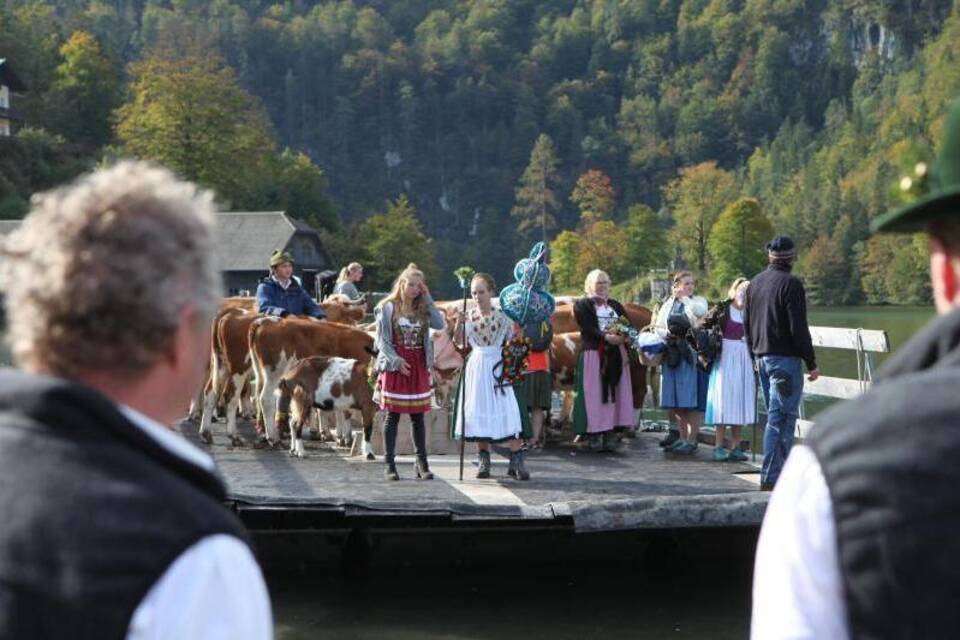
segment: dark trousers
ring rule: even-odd
[[[398,426],[401,414],[397,412],[389,412],[384,427],[385,462],[393,465],[395,454]],[[414,446],[417,457],[425,460],[427,456],[424,413],[410,413]]]

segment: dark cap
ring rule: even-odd
[[[775,258],[788,258],[796,256],[796,249],[794,241],[788,236],[784,235],[779,235],[765,245],[769,256]]]
[[[914,174],[901,179],[900,187],[902,192],[915,197],[914,202],[878,217],[871,222],[872,232],[916,232],[925,230],[930,223],[946,219],[960,219],[960,100],[954,100],[947,115],[941,149],[938,156],[929,167],[924,163],[920,163],[915,167]]]

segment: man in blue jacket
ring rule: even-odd
[[[326,318],[323,310],[302,287],[297,279],[293,277],[294,261],[290,254],[278,249],[270,256],[270,276],[262,280],[257,289],[257,308],[259,313],[272,316],[285,317],[289,315],[306,315],[321,319]]]

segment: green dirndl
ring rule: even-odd
[[[524,404],[527,409],[542,409],[548,411],[552,408],[553,386],[552,375],[551,371],[533,371],[524,374],[521,384],[514,386],[515,392],[523,396],[525,400]]]

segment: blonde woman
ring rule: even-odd
[[[745,461],[747,457],[740,447],[743,425],[752,424],[756,419],[756,385],[752,362],[744,337],[743,319],[746,291],[750,281],[741,277],[735,280],[729,289],[726,301],[713,308],[704,319],[703,327],[712,328],[721,333],[722,340],[719,358],[714,364],[710,374],[705,417],[705,424],[714,424],[716,429],[716,439],[713,458],[717,461]],[[731,447],[729,451],[723,446],[727,424],[732,428]]]
[[[661,408],[667,409],[671,420],[676,422],[678,427],[675,438],[669,437],[664,443],[667,451],[685,455],[693,454],[697,449],[697,438],[699,431],[700,416],[698,412],[699,400],[698,372],[695,354],[685,339],[686,333],[690,328],[698,326],[708,309],[707,301],[702,297],[694,295],[695,283],[693,276],[689,271],[681,271],[674,275],[670,297],[660,307],[655,324],[655,332],[666,341],[667,349],[661,365]]]
[[[357,262],[353,262],[340,270],[333,293],[345,295],[353,301],[361,300],[364,296],[359,291],[356,285],[363,277],[363,266]]]
[[[433,475],[428,468],[424,414],[431,409],[432,396],[430,372],[433,358],[429,329],[443,329],[445,325],[444,315],[435,306],[422,272],[412,262],[398,276],[389,295],[376,308],[377,344],[378,354],[376,364],[381,395],[381,409],[388,412],[384,427],[385,461],[385,478],[395,482],[399,477],[395,464],[395,451],[398,423],[402,413],[410,414],[416,455],[415,473],[419,479],[432,479]]]
[[[630,370],[625,346],[626,338],[614,329],[617,323],[624,320],[629,322],[625,309],[619,302],[609,297],[611,280],[606,272],[598,269],[589,273],[584,284],[585,296],[574,303],[574,314],[581,330],[581,353],[579,357],[575,384],[577,392],[574,408],[574,429],[576,433],[588,436],[588,445],[591,450],[613,451],[618,443],[617,431],[634,426],[634,413]]]

